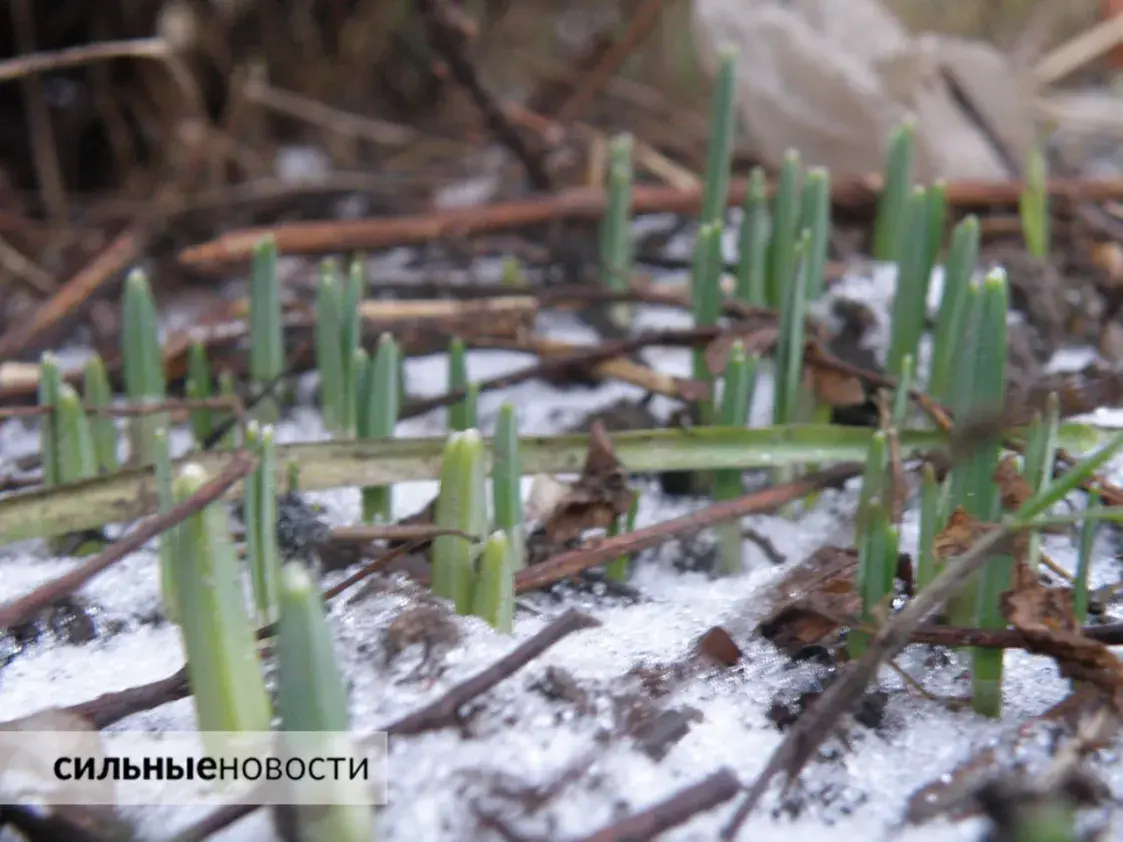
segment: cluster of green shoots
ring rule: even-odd
[[[199,731],[203,732],[270,732],[277,714],[284,747],[288,735],[316,733],[334,741],[349,729],[347,692],[334,654],[320,594],[310,570],[296,560],[282,564],[277,536],[276,449],[271,419],[279,415],[277,403],[269,397],[255,407],[256,417],[248,423],[242,444],[258,461],[243,485],[247,565],[240,565],[223,503],[212,502],[159,536],[159,559],[165,615],[181,629]],[[198,494],[210,478],[197,462],[172,463],[169,445],[169,413],[159,406],[166,397],[166,374],[154,300],[146,275],[134,270],[124,287],[122,349],[126,400],[134,407],[157,410],[128,418],[129,461],[153,469],[158,507],[162,513]],[[87,412],[73,387],[64,382],[55,359],[48,353],[41,362],[39,403],[48,408],[41,427],[43,474],[46,485],[69,483],[118,470],[118,435],[111,415],[100,412],[113,403],[105,363],[96,355],[85,365],[83,386]],[[255,251],[250,293],[250,382],[265,390],[283,373],[282,313],[276,273],[277,255],[274,243],[266,238]],[[297,809],[285,821],[303,839],[368,840],[372,834],[374,814],[361,800],[341,794],[337,804]],[[365,395],[378,382],[394,396],[391,415],[397,417],[396,346],[385,338],[369,374],[357,388]],[[184,390],[188,398],[200,400],[215,396],[205,347],[198,342],[190,348]],[[207,446],[219,423],[213,407],[196,407],[190,411],[190,426],[198,448]],[[258,640],[273,636],[278,679],[275,695],[268,692]],[[388,430],[382,406],[360,406],[360,415],[375,429]],[[387,511],[378,489],[364,489],[372,510]],[[218,392],[233,395],[233,376],[219,378]],[[249,579],[253,607],[246,606],[243,575]],[[234,447],[236,427],[223,443]]]
[[[887,617],[897,575],[900,508],[890,469],[891,442],[909,425],[922,425],[910,403],[909,390],[921,389],[950,409],[955,420],[965,425],[995,418],[1004,406],[1008,293],[1004,272],[994,269],[979,280],[980,223],[970,215],[955,225],[945,250],[948,216],[945,184],[919,186],[914,182],[915,124],[910,118],[896,128],[888,145],[872,247],[874,258],[897,266],[897,288],[892,307],[886,370],[898,380],[892,407],[871,442],[856,520],[856,543],[860,560],[856,586],[862,601],[862,627],[854,629],[847,640],[852,653],[860,654],[873,628]],[[823,168],[803,169],[798,152],[786,154],[771,196],[763,170],[756,168],[749,175],[738,236],[739,253],[731,285],[722,284],[726,266],[722,242],[733,146],[735,54],[728,51],[719,57],[698,234],[693,253],[691,287],[695,323],[703,327],[718,324],[727,300],[776,310],[779,328],[771,365],[774,425],[807,425],[829,419],[829,408],[819,404],[804,375],[805,321],[808,304],[824,292],[830,213],[830,174]],[[921,588],[937,573],[933,542],[957,508],[987,524],[1001,516],[995,472],[1005,452],[997,431],[939,483],[930,464],[923,469],[921,535],[915,580]],[[624,292],[631,282],[633,251],[631,240],[632,140],[625,134],[610,144],[607,211],[601,232],[601,276],[612,289]],[[697,421],[708,426],[745,427],[752,403],[760,360],[736,343],[721,374],[711,371],[704,349],[694,351],[692,376],[715,390],[720,379],[720,400],[703,400],[697,407]],[[961,627],[1005,627],[999,597],[1011,584],[1012,558],[997,555],[950,606],[948,620]],[[1029,163],[1021,207],[1024,235],[1029,252],[1042,261],[1048,256],[1049,218],[1044,158],[1037,151]],[[1043,493],[1051,479],[1058,420],[1054,402],[1052,413],[1029,429],[1022,465],[1032,488]],[[1002,650],[971,652],[975,708],[992,716],[1000,713]],[[743,569],[743,542],[739,522],[719,526],[720,571],[733,574]],[[942,268],[943,288],[922,378],[918,369],[926,328],[930,281],[936,267]],[[711,479],[715,498],[728,499],[743,494],[741,471],[722,470]],[[1079,613],[1086,604],[1088,538],[1083,539],[1075,593]],[[1034,535],[1031,554],[1040,555],[1040,540]]]
[[[201,730],[267,729],[272,714],[262,677],[254,629],[277,629],[281,674],[279,706],[284,727],[328,730],[346,728],[346,701],[309,571],[294,562],[281,567],[277,542],[277,457],[272,424],[280,417],[275,387],[285,373],[283,317],[275,242],[265,237],[254,252],[250,284],[248,381],[257,399],[244,435],[233,425],[223,432],[214,406],[192,406],[189,424],[197,447],[242,447],[256,454],[257,467],[244,483],[247,566],[254,608],[245,608],[224,510],[213,503],[160,538],[161,577],[168,616],[183,628]],[[1005,387],[1008,290],[1001,270],[978,277],[979,223],[970,215],[955,225],[946,249],[947,205],[944,185],[914,185],[915,126],[906,120],[889,143],[873,244],[874,257],[898,266],[886,369],[898,379],[892,406],[871,442],[856,523],[862,622],[849,636],[850,649],[858,652],[890,608],[898,561],[900,493],[889,466],[893,443],[911,424],[920,425],[908,392],[920,388],[950,408],[957,423],[988,419],[1001,408]],[[778,428],[819,425],[830,416],[804,375],[807,310],[823,293],[831,217],[830,174],[823,168],[805,168],[795,150],[785,156],[774,191],[759,167],[749,174],[738,235],[739,256],[727,283],[722,239],[733,158],[735,54],[720,55],[700,216],[689,277],[696,325],[716,326],[729,302],[776,312],[777,336],[771,361],[773,422]],[[464,341],[454,337],[449,346],[449,387],[460,396],[447,412],[450,434],[443,454],[431,552],[433,589],[460,613],[478,615],[503,633],[512,630],[515,574],[526,565],[518,431],[513,407],[501,408],[490,450],[478,430],[479,384],[469,381]],[[333,259],[321,265],[316,295],[315,348],[324,425],[337,439],[393,438],[404,392],[402,352],[388,333],[366,350],[360,313],[367,280],[361,259],[354,259],[345,274]],[[164,512],[199,489],[207,479],[196,464],[173,466],[168,447],[167,379],[153,296],[144,273],[134,270],[125,282],[122,337],[125,397],[133,407],[154,409],[128,418],[128,463],[154,469],[159,507]],[[39,400],[47,409],[42,426],[43,477],[47,485],[70,483],[119,469],[118,439],[105,363],[95,356],[84,369],[84,404],[48,353],[42,358]],[[958,508],[986,523],[1001,516],[994,473],[1005,452],[1002,434],[995,431],[939,483],[931,466],[924,469],[915,581],[922,588],[937,573],[934,539]],[[698,424],[733,429],[747,426],[763,360],[736,341],[719,371],[700,347],[693,354],[693,375],[709,392],[696,406]],[[599,240],[603,282],[625,292],[632,276],[632,139],[622,135],[610,144],[607,209]],[[989,628],[1004,624],[997,597],[1010,585],[1011,558],[997,555],[951,605],[948,618],[956,625]],[[1030,486],[1042,495],[1056,490],[1052,472],[1059,418],[1055,404],[1026,434],[1022,469]],[[1042,260],[1047,255],[1049,217],[1043,160],[1032,161],[1021,208],[1027,245]],[[235,394],[234,376],[227,368],[214,379],[204,343],[190,346],[184,394],[195,401]],[[972,653],[976,707],[994,715],[1000,710],[1001,651]],[[744,569],[741,524],[719,526],[720,572],[731,575]],[[371,523],[391,522],[393,499],[389,485],[361,488],[362,518]],[[719,501],[743,494],[742,469],[728,467],[704,477]],[[930,278],[940,266],[944,288],[926,356],[924,350]],[[1087,608],[1086,582],[1091,530],[1085,527],[1076,592],[1078,614]],[[624,556],[606,566],[609,578],[626,579],[629,559]],[[610,530],[615,534],[634,527],[636,506]],[[619,306],[613,318],[627,322],[629,311]],[[1036,564],[1041,543],[1035,538],[1031,555]]]

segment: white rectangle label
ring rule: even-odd
[[[383,731],[360,735],[343,732],[274,732],[0,731],[0,802],[13,804],[146,806],[151,805],[217,806],[234,803],[269,805],[374,805],[386,802],[387,736]]]

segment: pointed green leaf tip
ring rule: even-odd
[[[510,547],[506,534],[498,529],[489,538],[482,552],[479,564],[479,575],[474,594],[473,613],[487,621],[491,626],[501,633],[508,634],[512,632],[515,599],[514,576]]]
[[[255,635],[246,611],[235,552],[230,540],[227,516],[220,503],[212,503],[185,519],[176,529],[174,592],[178,601],[181,631],[187,655],[187,670],[199,728],[203,732],[269,731],[272,714],[256,649]],[[179,503],[197,494],[210,478],[199,464],[185,464],[174,484],[175,497]]]
[[[440,488],[436,505],[435,526],[460,530],[478,541],[486,532],[486,464],[482,438],[478,430],[471,428],[462,432],[452,434],[447,442],[441,467]],[[452,600],[458,613],[466,614],[472,610],[472,600],[475,581],[474,560],[476,553],[472,540],[455,535],[441,535],[434,540],[432,549],[433,591],[437,596]]]
[[[349,733],[348,701],[345,683],[338,666],[321,596],[306,566],[290,561],[280,571],[280,612],[277,641],[278,675],[277,697],[285,750],[295,757],[357,757]],[[273,814],[286,840],[304,842],[369,842],[374,836],[374,811],[359,798],[363,783],[358,779],[326,777],[320,780],[305,778],[291,781],[291,787],[317,790],[329,799],[320,806],[296,806]]]

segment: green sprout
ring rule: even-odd
[[[288,562],[280,572],[279,588],[280,604],[276,646],[278,667],[277,702],[284,756],[291,757],[354,757],[354,746],[350,740],[347,691],[337,662],[321,596],[309,571],[300,562]],[[364,803],[357,789],[362,782],[337,776],[319,780],[303,779],[291,782],[294,787],[330,787],[331,792],[325,803],[312,805],[296,804],[280,808],[274,814],[275,820],[292,833],[283,836],[303,842],[331,839],[340,842],[368,842],[373,838],[375,821],[373,809]]]
[[[400,412],[400,390],[398,380],[400,371],[398,347],[392,335],[387,333],[381,336],[375,356],[366,369],[366,381],[359,413],[359,437],[363,439],[388,439],[393,437]],[[389,523],[392,517],[392,487],[388,485],[363,487],[361,492],[362,502],[362,516],[365,521]]]
[[[732,347],[725,371],[722,399],[719,414],[719,423],[725,427],[743,427],[747,422],[754,391],[759,357],[755,355],[747,358],[742,343],[738,340]],[[733,575],[743,571],[743,543],[742,522],[738,519],[716,527],[719,538],[719,571],[725,575]],[[714,499],[719,500],[731,500],[743,494],[742,471],[735,469],[716,471],[714,485]]]
[[[912,193],[905,209],[907,226],[904,230],[899,257],[896,291],[893,300],[891,316],[890,343],[887,355],[887,370],[894,375],[901,373],[902,359],[907,355],[916,356],[920,338],[924,331],[928,290],[932,267],[928,261],[930,257],[930,240],[927,226],[928,200],[926,189],[917,187]]]
[[[929,584],[936,576],[934,545],[935,537],[943,528],[946,522],[946,515],[943,504],[943,488],[936,478],[935,470],[932,464],[926,462],[923,469],[921,499],[920,527],[915,588],[918,592]]]
[[[788,297],[790,288],[796,276],[796,269],[793,245],[800,236],[802,164],[799,153],[795,150],[788,150],[785,154],[781,165],[778,184],[772,210],[772,228],[769,242],[767,288],[767,305],[779,310]]]
[[[232,399],[237,398],[237,387],[233,372],[228,369],[222,369],[219,373],[217,382],[219,397]],[[225,432],[218,446],[225,449],[234,449],[238,447],[239,437],[238,432],[239,428],[235,424]]]
[[[484,619],[496,630],[509,635],[512,630],[515,599],[514,584],[513,556],[505,533],[498,529],[489,537],[480,555],[478,578],[474,587],[472,613]]]
[[[147,277],[140,269],[131,271],[125,282],[122,323],[122,352],[126,393],[130,402],[137,404],[161,403],[166,397],[166,377],[156,309]],[[150,464],[154,461],[156,431],[167,425],[167,413],[150,413],[131,418],[129,422],[129,436],[131,448],[130,461],[134,467]]]
[[[628,534],[634,531],[641,496],[641,492],[635,491],[632,497],[632,502],[627,513],[621,518],[617,518],[610,526],[607,537],[616,537],[623,534]],[[629,579],[630,554],[624,553],[605,565],[605,575],[606,579],[620,583],[625,583]]]
[[[889,475],[888,450],[888,436],[884,430],[879,430],[874,435],[869,449],[856,518],[855,542],[859,556],[856,582],[861,600],[861,620],[863,624],[877,626],[880,612],[886,610],[888,599],[892,595],[897,559],[897,533],[891,521],[892,488]],[[861,657],[872,635],[864,629],[851,629],[847,639],[847,648],[852,658]]]
[[[764,170],[760,167],[754,167],[750,175],[743,208],[742,220],[739,235],[739,260],[737,272],[736,298],[749,306],[767,307],[768,299],[766,277],[771,222],[768,205],[768,187]]]
[[[282,311],[277,268],[278,256],[275,238],[268,234],[254,247],[251,268],[250,301],[250,381],[256,390],[263,390],[281,376],[284,370],[284,349]],[[275,423],[279,418],[278,402],[273,396],[267,396],[256,402],[253,414],[263,423]]]
[[[957,375],[952,407],[957,424],[985,421],[999,413],[1004,402],[1006,374],[1008,290],[1004,271],[995,269],[988,273],[982,285],[972,283],[968,292],[967,341],[963,342],[956,369]],[[975,443],[969,458],[954,467],[951,476],[950,505],[953,510],[959,506],[982,522],[996,522],[1000,513],[1000,499],[994,479],[1001,455],[1001,433],[992,433]],[[1010,587],[1013,561],[1008,554],[995,554],[983,569],[969,579],[948,604],[949,619],[953,625],[986,628],[1004,627],[1006,622],[1001,611],[1000,596]],[[1003,650],[978,649],[972,653],[973,705],[977,712],[990,716],[1000,716]]]
[[[176,594],[176,554],[178,550],[178,525],[172,527],[161,534],[158,541],[160,567],[161,591],[165,617],[172,623],[178,623],[180,619],[178,598]],[[172,463],[166,428],[162,428],[156,432],[156,455],[154,471],[158,512],[165,515],[175,504]]]
[[[905,247],[904,242],[908,235],[910,223],[908,211],[914,180],[914,152],[916,133],[916,121],[910,116],[895,128],[890,138],[888,150],[886,154],[882,188],[878,203],[875,226],[873,255],[876,260],[889,263],[899,262]]]
[[[520,458],[517,419],[514,407],[505,403],[499,411],[493,445],[492,489],[495,528],[504,532],[512,556],[511,569],[516,572],[526,566],[525,539],[523,533],[523,514],[521,488],[522,471]]]
[[[1023,459],[1023,477],[1030,488],[1035,491],[1040,491],[1052,481],[1053,467],[1055,461],[1060,420],[1059,398],[1055,392],[1050,392],[1046,400],[1045,414],[1036,413],[1029,432]],[[1037,570],[1042,554],[1042,535],[1038,532],[1033,532],[1029,537],[1026,562],[1030,569]]]
[[[448,384],[450,392],[464,392],[464,397],[448,407],[448,424],[451,432],[463,431],[476,427],[476,399],[472,392],[468,378],[466,346],[460,337],[454,337],[450,343],[448,354]]]
[[[90,421],[90,425],[98,468],[103,473],[112,473],[120,468],[117,449],[117,430],[113,418],[106,414],[96,414]],[[83,391],[86,404],[94,408],[109,408],[112,404],[112,396],[105,364],[101,356],[95,353],[85,364],[83,372]]]
[[[487,521],[486,498],[486,463],[483,441],[477,429],[470,429],[462,432],[454,432],[448,439],[443,457],[434,524],[439,528],[458,530],[466,535],[441,535],[434,539],[431,554],[433,592],[438,596],[452,601],[458,613],[466,614],[472,611],[475,580],[475,558],[478,552],[477,542],[486,534]]]
[[[343,306],[338,267],[334,261],[326,260],[321,263],[317,286],[315,331],[316,361],[321,380],[321,406],[325,426],[328,430],[338,433],[344,429],[346,421],[344,413],[344,392],[346,388],[341,338],[343,327]]]
[[[718,66],[709,127],[707,150],[707,159],[700,219],[701,224],[720,224],[723,219],[728,195],[731,165],[736,124],[736,110],[735,105],[737,52],[730,48],[722,48],[717,55]]]
[[[800,224],[802,230],[810,230],[811,238],[807,254],[808,265],[805,295],[809,301],[818,299],[825,288],[825,274],[829,243],[831,203],[829,170],[821,167],[816,167],[808,170],[804,184],[801,202],[802,219]]]
[[[811,232],[805,229],[794,245],[792,265],[796,274],[784,287],[786,295],[780,311],[780,322],[774,361],[775,365],[773,415],[774,424],[781,425],[798,423],[801,419],[801,408],[804,396],[803,381],[803,367],[805,340],[806,295],[812,263],[807,257],[811,242]]]
[[[280,559],[277,534],[276,455],[273,427],[269,426],[262,427],[255,419],[246,426],[246,447],[257,456],[257,466],[245,481],[243,516],[245,525],[246,547],[256,611],[256,622],[261,627],[276,621]]]
[[[720,284],[723,265],[721,247],[722,225],[717,222],[702,224],[694,248],[691,283],[695,326],[706,327],[716,325],[720,314],[722,297]],[[693,379],[708,385],[712,393],[713,377],[706,360],[704,347],[693,349]],[[698,401],[699,422],[707,425],[713,422],[713,397],[708,397]]]
[[[177,528],[173,586],[187,659],[188,676],[199,732],[262,732],[270,730],[272,711],[256,649],[255,633],[245,609],[234,547],[231,542],[227,517],[221,503],[215,502],[188,516]],[[177,504],[195,496],[209,480],[207,472],[197,464],[184,465],[173,486]],[[212,754],[220,747],[206,746]]]
[[[71,483],[90,478],[97,474],[97,458],[89,422],[78,394],[69,383],[64,382],[59,385],[57,403],[55,409],[58,478],[61,483]]]
[[[189,400],[208,400],[212,398],[214,386],[210,370],[206,349],[202,342],[195,341],[189,346],[185,393]],[[190,425],[194,439],[200,445],[209,440],[216,427],[214,411],[204,406],[190,410]]]
[[[978,219],[974,216],[966,216],[954,229],[947,258],[944,265],[943,288],[936,324],[928,384],[928,392],[939,401],[948,402],[951,398],[951,386],[956,358],[963,341],[968,291],[976,269],[979,251],[980,235]]]
[[[1040,147],[1036,146],[1032,150],[1026,169],[1025,180],[1019,201],[1020,219],[1026,247],[1030,255],[1039,261],[1047,261],[1050,250],[1051,226],[1047,168],[1044,155]]]
[[[625,292],[630,288],[633,262],[633,247],[631,226],[633,169],[632,160],[634,142],[632,136],[625,134],[613,139],[609,146],[607,207],[600,233],[600,270],[602,283],[609,289],[616,292]],[[611,307],[612,318],[619,326],[626,326],[630,317],[630,311],[624,304]]]

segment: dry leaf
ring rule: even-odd
[[[726,630],[720,626],[714,626],[702,635],[696,646],[696,652],[699,657],[720,666],[731,667],[740,662],[742,655],[742,651]]]
[[[819,400],[832,407],[845,407],[863,405],[868,398],[864,384],[860,378],[821,366],[809,366],[808,368],[815,393]]]
[[[704,353],[707,366],[712,374],[719,376],[724,372],[734,343],[739,340],[742,344],[747,357],[755,353],[762,354],[769,352],[774,345],[778,335],[778,329],[772,325],[733,332],[722,333],[709,344]]]
[[[986,530],[985,525],[958,505],[949,518],[947,525],[935,537],[933,543],[933,552],[937,559],[944,560],[965,554]]]
[[[860,612],[860,598],[853,585],[858,563],[858,553],[855,549],[827,546],[816,551],[774,586],[771,598],[774,608],[758,626],[757,631],[783,652],[793,654],[802,648],[820,641],[852,621]]]
[[[615,457],[610,439],[602,422],[598,421],[591,427],[588,453],[582,475],[564,493],[558,496],[548,514],[542,518],[547,541],[554,546],[559,546],[580,537],[587,529],[606,529],[630,509],[634,496],[627,483],[627,474]]]

